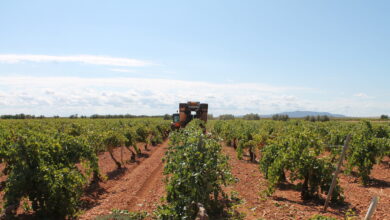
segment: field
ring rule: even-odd
[[[380,200],[373,219],[390,219],[390,126],[389,122],[349,121],[309,122],[302,120],[276,121],[268,120],[213,120],[208,122],[206,135],[200,127],[201,121],[195,121],[184,130],[177,132],[170,130],[170,120],[152,119],[56,119],[0,120],[0,154],[2,161],[1,191],[3,215],[30,219],[50,216],[54,218],[107,219],[118,217],[129,219],[183,217],[195,218],[201,203],[211,219],[308,219],[316,215],[339,219],[359,219],[364,217],[373,196],[379,196]],[[322,211],[324,202],[345,138],[350,133],[351,138],[338,183],[332,197],[331,205],[326,212]]]

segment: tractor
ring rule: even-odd
[[[172,122],[171,126],[172,130],[176,130],[180,128],[184,128],[191,120],[196,118],[201,120],[205,122],[206,123],[207,122],[208,108],[208,104],[204,103],[187,101],[189,102],[185,103],[180,103],[179,106],[179,113],[176,113],[172,115],[173,122]]]

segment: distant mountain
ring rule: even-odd
[[[291,118],[301,118],[306,116],[310,116],[325,115],[330,117],[334,117],[341,118],[347,117],[347,116],[339,114],[334,114],[327,112],[323,112],[305,111],[295,111],[291,112],[288,112],[276,113],[282,115],[286,115],[286,114]],[[269,115],[261,115],[261,117],[266,118],[271,118],[273,114]]]

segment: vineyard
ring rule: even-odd
[[[223,139],[226,144],[235,150],[232,156],[240,160],[244,160],[246,156],[248,161],[257,165],[265,181],[265,186],[260,193],[264,199],[268,199],[278,190],[292,189],[299,193],[300,200],[304,203],[316,202],[322,205],[330,186],[337,162],[341,154],[344,141],[349,133],[352,140],[346,155],[346,160],[343,169],[346,176],[353,178],[353,182],[369,190],[371,186],[379,187],[378,194],[384,195],[383,201],[390,199],[383,191],[390,187],[389,177],[390,135],[390,124],[373,124],[367,121],[363,121],[356,123],[334,122],[318,123],[299,121],[280,122],[276,121],[260,121],[256,122],[248,121],[233,120],[231,121],[217,121],[209,125],[209,130]],[[330,198],[335,207],[345,207],[347,197],[343,193],[352,183],[348,183],[343,187],[338,182]],[[374,165],[384,168],[380,177],[386,177],[386,181],[370,178]],[[350,209],[352,216],[357,215],[356,210]],[[383,207],[389,208],[388,201]],[[363,215],[365,210],[360,210]]]
[[[210,219],[308,219],[314,215],[340,219],[363,217],[373,196],[379,196],[380,200],[375,217],[379,219],[390,218],[390,124],[383,122],[361,121],[357,122],[288,120],[210,120],[205,133],[202,121],[194,120],[184,129],[171,132],[170,121],[157,118],[117,119],[55,119],[0,120],[1,191],[2,215],[6,217],[35,218],[45,217],[59,219],[69,218],[92,219],[141,219],[146,218],[169,219],[196,219],[202,209]],[[321,212],[347,135],[351,136],[342,171],[331,197],[331,204],[328,212]]]
[[[60,218],[76,216],[80,208],[80,199],[83,194],[85,187],[94,182],[104,181],[107,177],[101,174],[98,164],[98,155],[104,152],[108,152],[117,169],[121,169],[126,162],[135,162],[144,155],[142,151],[146,151],[151,147],[163,142],[169,136],[169,123],[162,120],[55,120],[2,121],[0,125],[0,156],[4,167],[3,174],[7,178],[2,182],[3,200],[3,211],[6,216],[15,216],[18,208],[22,203],[25,209],[32,209],[38,217],[42,216]],[[116,148],[121,148],[121,153],[119,157],[115,157],[113,153]],[[123,148],[130,152],[130,157],[124,159]],[[143,147],[139,147],[138,143],[142,143]]]

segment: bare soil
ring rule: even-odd
[[[97,185],[92,186],[87,191],[86,195],[83,199],[86,204],[86,209],[80,219],[94,219],[96,216],[109,214],[114,209],[121,209],[133,211],[146,211],[150,213],[156,208],[161,198],[165,193],[165,189],[163,179],[163,164],[162,159],[167,148],[167,142],[155,147],[150,146],[148,151],[143,150],[145,157],[139,160],[135,163],[127,163],[123,169],[118,170],[115,164],[110,157],[108,153],[99,156],[99,167],[101,167],[102,173],[106,173],[108,180],[102,182]],[[114,155],[116,158],[120,158],[120,149],[117,149]],[[126,154],[124,158],[130,159],[130,153],[125,149]],[[139,145],[140,149],[143,149],[143,145]]]
[[[136,159],[136,162],[130,162],[130,152],[124,148],[118,148],[114,149],[114,157],[119,161],[124,161],[123,169],[119,170],[107,151],[99,155],[99,169],[104,178],[102,182],[92,184],[86,189],[85,194],[82,198],[82,213],[79,219],[93,219],[98,216],[103,215],[110,214],[112,209],[124,209],[132,211],[145,211],[152,213],[155,209],[161,198],[165,193],[165,189],[163,179],[163,166],[162,159],[168,145],[166,140],[165,142],[156,146],[148,146],[147,150],[144,149],[145,143],[138,143],[137,145],[142,151],[142,156]],[[31,211],[25,212],[21,206],[17,209],[18,219],[35,219],[34,215]],[[0,183],[3,184],[7,177],[6,175],[0,175]],[[4,191],[1,186],[0,195],[0,201],[2,206],[2,199],[4,195]],[[0,164],[0,172],[5,168],[4,164]]]
[[[244,203],[238,208],[238,212],[245,213],[247,219],[307,219],[316,214],[342,219],[349,215],[350,217],[355,216],[356,220],[364,218],[371,200],[373,196],[379,196],[380,200],[375,213],[372,219],[390,219],[390,158],[386,158],[382,164],[375,165],[370,176],[372,179],[371,184],[367,187],[363,187],[359,182],[357,178],[340,174],[340,185],[344,190],[345,200],[345,204],[329,207],[326,212],[322,212],[324,201],[323,199],[307,202],[303,202],[300,197],[300,192],[290,185],[285,186],[276,190],[274,194],[270,197],[266,196],[261,192],[267,188],[267,183],[259,169],[258,164],[249,162],[247,157],[243,160],[238,160],[234,148],[225,146],[224,151],[230,158],[229,162],[232,168],[232,172],[235,177],[239,179],[239,182],[231,186],[227,187],[227,191],[235,191],[239,193],[239,197],[243,199]]]
[[[300,197],[300,192],[288,184],[276,190],[273,196],[267,197],[262,192],[267,188],[267,183],[259,169],[258,164],[249,162],[246,155],[243,160],[238,160],[235,150],[231,147],[223,146],[223,152],[229,156],[233,174],[239,182],[224,188],[228,192],[236,191],[243,202],[236,210],[246,215],[245,219],[307,219],[317,214],[343,219],[347,216],[355,216],[357,220],[363,218],[373,196],[379,196],[380,200],[373,219],[390,219],[390,158],[385,158],[383,163],[374,166],[371,175],[371,182],[369,186],[365,187],[361,185],[356,177],[340,174],[340,184],[344,190],[345,204],[329,207],[327,212],[322,212],[324,199],[303,202]],[[127,162],[123,169],[118,169],[107,152],[99,156],[99,165],[101,172],[107,177],[104,181],[90,186],[82,199],[84,209],[80,219],[93,219],[98,216],[109,214],[114,209],[125,209],[131,211],[145,211],[152,213],[161,202],[161,198],[165,195],[165,189],[162,159],[169,145],[165,142],[155,147],[149,146],[149,151],[144,151],[143,144],[138,144],[145,156],[141,158],[137,158],[137,162],[133,163]],[[123,161],[129,161],[130,153],[124,148]],[[120,160],[121,148],[117,148],[114,154],[116,158]],[[1,176],[0,180],[5,180],[5,176]]]
[[[371,184],[366,188],[359,183],[358,178],[341,174],[340,177],[340,183],[344,191],[345,199],[345,203],[340,205],[331,205],[326,212],[322,212],[324,200],[322,199],[305,202],[300,199],[300,192],[290,185],[286,185],[276,190],[273,196],[267,197],[262,193],[267,187],[267,183],[259,169],[259,165],[248,161],[249,157],[244,157],[244,160],[238,160],[236,154],[235,150],[231,147],[224,146],[222,151],[230,157],[229,162],[232,168],[232,172],[239,182],[225,188],[227,192],[237,191],[243,202],[237,209],[240,213],[245,213],[245,219],[307,219],[316,214],[333,217],[339,219],[345,219],[346,215],[358,219],[363,218],[368,208],[370,201],[373,196],[380,196],[380,201],[373,219],[390,219],[390,158],[385,158],[384,162],[375,166],[370,175],[372,179]],[[107,214],[114,208],[121,209],[126,209],[132,211],[146,211],[150,213],[161,203],[160,198],[164,196],[165,192],[165,187],[163,181],[164,177],[162,173],[163,167],[161,160],[167,146],[165,142],[163,145],[158,147],[151,152],[150,157],[145,159],[138,165],[115,182],[103,183],[108,185],[102,187],[106,190],[99,200],[99,204],[86,212],[81,218],[84,219],[90,219],[98,215]]]

